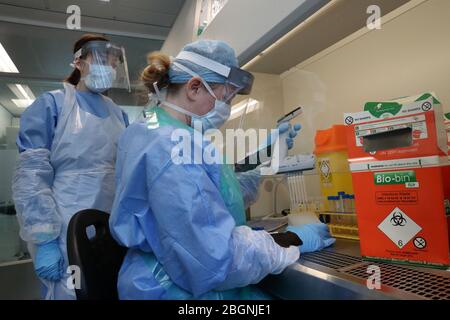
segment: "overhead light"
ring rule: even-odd
[[[35,100],[36,99],[11,99],[12,102],[19,108],[26,108],[32,104]]]
[[[260,105],[259,106],[260,102],[257,100],[249,98],[233,106],[231,112],[229,121],[239,117],[242,113],[247,108],[246,114],[248,114],[259,109]]]
[[[35,101],[35,97],[29,86],[20,84],[8,84],[8,86],[12,92],[16,95],[17,99],[11,99],[12,102],[19,108],[26,108],[30,105]]]
[[[19,73],[19,72],[15,65],[6,51],[2,44],[0,42],[0,72],[15,73]]]
[[[8,84],[8,86],[12,92],[16,95],[17,98],[22,99],[34,100],[36,98],[35,97],[29,86],[20,84]]]

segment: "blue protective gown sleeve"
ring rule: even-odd
[[[298,260],[300,255],[298,247],[292,246],[288,248],[283,248],[276,244],[271,235],[265,231],[255,231],[246,226],[235,227],[232,234],[232,239],[233,261],[232,266],[225,280],[216,290],[226,290],[258,283],[269,274],[279,274],[288,266],[294,263]]]
[[[260,169],[254,169],[246,172],[236,173],[236,176],[240,184],[241,190],[243,196],[245,208],[249,207],[257,201],[258,197],[258,193],[261,180],[261,176],[259,170]]]
[[[148,252],[153,252],[173,282],[197,297],[216,288],[235,288],[258,282],[266,275],[280,272],[299,258],[299,250],[295,247],[286,249],[277,245],[268,233],[254,231],[246,227],[235,228],[235,223],[224,202],[218,186],[213,180],[221,175],[219,166],[216,177],[202,165],[174,164],[170,159],[173,146],[169,136],[174,129],[169,127],[158,128],[158,133],[167,136],[163,138],[149,135],[152,131],[141,125],[133,124],[126,131],[120,140],[116,175],[118,179],[116,197],[110,220],[111,231],[115,239],[123,246]]]
[[[57,104],[53,95],[49,93],[45,93],[38,97],[22,114],[20,118],[20,130],[16,141],[19,151],[22,152],[28,149],[37,149],[44,148],[50,151],[58,118],[58,109]]]
[[[20,234],[23,240],[39,244],[56,239],[60,234],[61,222],[56,210],[56,206],[51,188],[54,176],[54,170],[50,163],[50,150],[57,121],[58,113],[54,96],[47,93],[42,95],[21,115],[20,124],[20,129],[17,139],[17,143],[20,153],[13,179],[12,191],[19,222],[21,227]]]

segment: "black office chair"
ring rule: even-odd
[[[78,212],[71,218],[68,229],[67,238],[67,245],[69,264],[79,266],[81,274],[81,288],[75,289],[78,300],[118,300],[117,285],[117,279],[120,268],[127,250],[126,248],[119,246],[111,236],[109,228],[109,214],[98,210],[89,209]],[[87,233],[87,228],[91,226],[95,227],[95,235],[90,240]]]

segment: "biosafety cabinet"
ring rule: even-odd
[[[256,93],[259,87],[264,89],[255,100],[262,99],[265,108],[278,109],[279,105],[263,95],[272,87],[279,89],[278,101],[282,102],[284,114],[301,105],[305,113],[299,118],[302,128],[292,154],[313,152],[319,146],[330,145],[343,139],[336,134],[323,138],[325,132],[329,135],[340,126],[345,126],[346,147],[316,153],[319,162],[314,172],[305,173],[308,197],[322,200],[325,204],[320,210],[328,211],[341,201],[338,196],[344,192],[354,196],[355,212],[327,212],[325,222],[331,225],[343,223],[342,230],[350,230],[344,221],[352,221],[356,211],[357,227],[350,240],[339,238],[334,246],[321,252],[303,255],[297,266],[281,277],[286,285],[311,281],[311,290],[316,284],[329,285],[330,295],[336,287],[367,293],[365,285],[371,266],[379,267],[382,274],[381,292],[392,298],[435,299],[450,299],[448,270],[450,263],[449,247],[450,219],[450,167],[448,158],[450,138],[450,66],[450,42],[443,40],[450,31],[450,2],[435,0],[398,2],[398,7],[389,9],[382,4],[383,17],[379,28],[371,28],[366,25],[368,14],[358,28],[325,44],[326,38],[347,28],[344,21],[339,25],[334,18],[340,7],[343,18],[359,5],[368,8],[369,2],[347,1],[348,7],[344,8],[346,1],[337,1],[322,11],[322,18],[312,19],[278,42],[249,64],[249,70],[256,72]],[[349,184],[334,189],[333,180],[348,173]],[[269,209],[272,193],[266,196],[263,189],[261,202]],[[290,292],[289,298],[306,298],[312,294]],[[319,271],[331,276],[324,281],[313,275]],[[339,160],[348,156],[348,168],[334,159],[341,154]],[[278,288],[280,278],[270,279],[271,287]],[[257,203],[251,210],[265,210]],[[261,118],[262,123],[269,127],[269,119]],[[278,196],[277,207],[282,207],[282,197]],[[324,184],[329,184],[328,193],[324,192]],[[279,75],[269,79],[267,74]],[[330,31],[326,26],[332,26],[335,31]],[[318,46],[322,49],[311,54]],[[323,196],[330,196],[332,202]]]

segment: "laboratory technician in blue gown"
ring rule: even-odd
[[[267,231],[255,231],[245,225],[245,211],[257,198],[260,177],[258,169],[238,175],[225,163],[206,161],[203,151],[212,146],[203,134],[210,130],[218,129],[230,118],[231,102],[237,94],[250,94],[254,76],[239,68],[234,50],[222,41],[204,40],[186,45],[174,60],[158,51],[149,55],[149,66],[143,71],[142,79],[155,97],[145,112],[146,118],[127,128],[119,140],[116,177],[117,190],[110,221],[110,232],[118,242],[129,249],[121,268],[118,281],[118,291],[120,299],[263,299],[271,297],[254,286],[268,274],[279,274],[288,266],[296,262],[301,252],[320,250],[334,241],[325,225],[311,225],[290,229],[303,242],[303,246],[279,246]],[[184,135],[193,152],[179,153],[180,139],[173,137],[174,133]]]
[[[66,248],[67,227],[72,216],[79,211],[85,209],[97,209],[107,212],[111,211],[115,190],[114,176],[117,144],[120,135],[128,124],[128,118],[114,102],[101,93],[113,87],[129,88],[129,84],[124,49],[110,42],[101,35],[85,34],[74,44],[73,72],[64,82],[64,89],[44,93],[31,104],[21,116],[17,144],[19,151],[19,157],[13,180],[13,196],[20,226],[20,236],[26,241],[33,260],[35,271],[43,285],[43,299],[75,299],[75,292],[68,283],[70,275],[67,271],[68,263]]]

